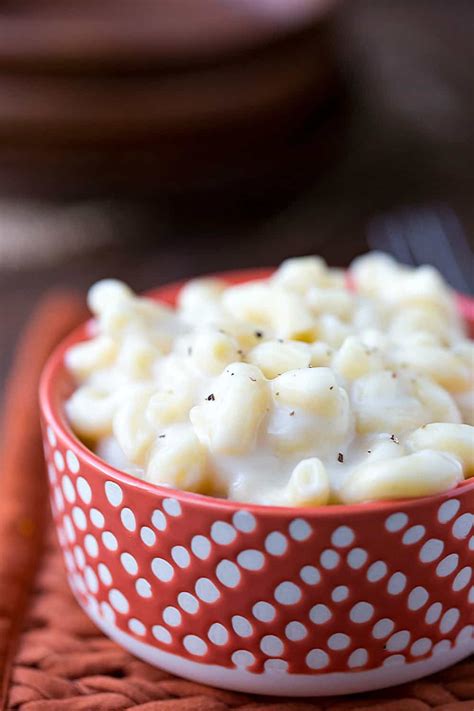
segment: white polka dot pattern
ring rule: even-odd
[[[54,463],[56,467],[56,469],[60,472],[64,471],[65,467],[64,459],[62,453],[58,450],[57,449],[54,453]]]
[[[350,551],[347,557],[347,562],[350,567],[355,570],[358,570],[363,567],[366,563],[368,559],[368,552],[361,548],[355,548]]]
[[[395,623],[391,619],[387,618],[383,618],[377,622],[374,626],[372,630],[372,634],[374,638],[379,639],[384,639],[390,635],[395,627]]]
[[[276,615],[276,611],[274,606],[264,601],[259,601],[253,606],[252,611],[253,614],[256,619],[262,622],[270,622],[274,619]]]
[[[286,606],[293,605],[297,603],[301,598],[301,589],[291,581],[286,581],[281,583],[276,587],[274,595],[275,599],[281,604]]]
[[[248,511],[243,510],[235,513],[232,520],[235,528],[239,531],[243,533],[250,533],[255,530],[257,525],[255,517]]]
[[[171,551],[172,558],[178,567],[182,568],[186,568],[190,565],[191,559],[189,553],[185,547],[181,546],[174,546]]]
[[[335,633],[329,637],[328,642],[328,647],[334,651],[343,650],[350,646],[351,641],[350,637],[344,633]]]
[[[308,630],[303,624],[298,621],[293,621],[288,623],[285,629],[285,633],[287,638],[292,641],[299,641],[305,638],[308,634]]]
[[[155,510],[152,515],[151,520],[153,526],[159,531],[164,531],[167,526],[166,518],[161,510]]]
[[[141,621],[136,618],[131,618],[128,623],[129,628],[131,632],[137,635],[142,636],[146,635],[146,627]]]
[[[444,544],[441,540],[437,539],[430,539],[425,543],[421,549],[419,554],[420,560],[424,563],[430,563],[436,560],[440,557],[442,553],[444,548]]]
[[[332,546],[344,548],[351,545],[354,541],[355,537],[354,531],[350,528],[346,526],[341,526],[336,529],[332,535],[331,540]]]
[[[98,573],[100,578],[102,582],[105,586],[110,586],[113,582],[113,578],[111,573],[108,567],[103,563],[99,563],[98,568]]]
[[[454,537],[459,539],[463,539],[470,535],[473,527],[474,514],[468,512],[463,514],[458,518],[456,520],[452,528],[452,533]]]
[[[198,511],[196,504],[169,490],[165,496],[130,490],[126,480],[114,481],[114,474],[98,476],[71,448],[63,447],[52,428],[47,432],[48,471],[53,509],[71,585],[82,603],[122,631],[186,659],[249,670],[278,677],[295,673],[312,675],[408,665],[472,641],[473,575],[467,552],[474,550],[473,514],[462,493],[430,503],[430,517],[419,513],[417,505],[389,507],[394,513],[375,510],[374,523],[366,524],[364,516],[344,518],[339,514],[318,517],[310,509],[299,516],[293,511],[263,516],[247,509],[213,505]]]
[[[129,611],[129,604],[127,598],[120,591],[116,589],[112,589],[109,593],[109,599],[110,603],[115,610],[120,613],[125,614]]]
[[[240,637],[250,637],[253,633],[253,628],[250,622],[244,617],[240,615],[234,615],[231,621],[234,632]]]
[[[405,574],[399,571],[391,576],[388,582],[387,591],[392,595],[399,595],[405,588],[407,584],[407,578]]]
[[[144,578],[138,578],[135,584],[136,591],[139,596],[143,598],[152,598],[152,588],[150,582]]]
[[[104,527],[105,523],[105,519],[102,513],[97,509],[93,507],[90,511],[89,516],[91,521],[94,526],[101,529]]]
[[[300,572],[300,577],[306,584],[311,585],[317,585],[321,579],[321,575],[319,571],[316,567],[307,565],[302,568]]]
[[[120,557],[121,562],[125,570],[131,575],[136,575],[138,571],[138,564],[135,558],[129,552],[123,552]]]
[[[210,641],[214,644],[218,646],[222,646],[227,644],[229,637],[228,631],[222,624],[218,623],[213,623],[210,627],[208,631],[208,637]]]
[[[213,523],[211,527],[211,537],[216,544],[223,545],[228,545],[232,543],[235,539],[237,534],[234,528],[229,524],[222,521],[218,521]]]
[[[250,652],[246,650],[236,650],[232,655],[231,659],[235,666],[240,669],[245,669],[255,663],[255,659],[254,655]]]
[[[323,669],[328,666],[329,662],[329,657],[327,653],[323,650],[319,649],[312,649],[308,654],[306,658],[306,663],[309,668],[316,670]]]
[[[118,548],[118,542],[116,537],[113,533],[109,531],[104,531],[101,536],[103,544],[108,550],[112,551],[116,551]]]
[[[182,616],[179,610],[172,606],[167,606],[163,612],[163,619],[166,624],[173,627],[176,627],[180,625],[182,621]]]
[[[195,587],[195,591],[198,598],[204,602],[212,603],[219,599],[220,595],[219,591],[215,585],[210,579],[206,578],[200,578],[196,583]]]
[[[425,534],[426,530],[424,526],[420,525],[416,525],[406,530],[402,538],[402,543],[405,545],[411,545],[418,542],[422,539]]]
[[[75,502],[76,496],[76,492],[72,482],[68,475],[64,475],[62,478],[62,487],[64,495],[67,501],[71,503]]]
[[[168,498],[163,500],[163,507],[165,511],[168,515],[173,517],[177,517],[181,516],[182,512],[180,503],[176,499]]]
[[[174,574],[174,570],[170,563],[162,558],[154,558],[152,562],[151,568],[153,573],[159,581],[167,583],[173,578]]]
[[[188,652],[193,655],[201,657],[205,655],[207,651],[207,644],[199,637],[195,635],[188,635],[184,637],[183,643]]]
[[[155,638],[159,641],[165,644],[170,644],[172,640],[172,637],[170,633],[167,629],[160,625],[154,625],[152,628],[152,633]]]
[[[135,516],[130,508],[126,507],[121,510],[120,516],[122,524],[126,530],[132,532],[136,530],[136,520]]]
[[[66,461],[67,467],[72,474],[78,474],[80,467],[79,461],[76,455],[71,450],[67,450],[66,455]]]
[[[458,566],[459,560],[458,554],[452,553],[440,561],[436,568],[436,574],[440,577],[446,577],[450,575],[454,572]]]
[[[289,528],[289,534],[293,540],[298,541],[305,541],[311,536],[312,530],[309,524],[305,520],[300,518],[296,518],[290,523]]]
[[[182,609],[184,611],[191,614],[195,614],[199,609],[199,605],[198,601],[195,596],[187,592],[180,592],[177,599],[179,605]]]
[[[288,542],[286,537],[281,532],[275,531],[267,535],[265,542],[265,548],[268,553],[275,556],[279,556],[283,555],[286,551],[288,547]]]
[[[264,662],[264,666],[265,672],[272,674],[280,674],[285,673],[288,669],[289,665],[285,660],[281,659],[270,658]]]
[[[432,646],[431,640],[425,637],[417,640],[412,644],[410,651],[413,657],[418,657],[423,656],[427,654],[430,650]]]
[[[387,519],[385,523],[385,527],[388,531],[392,533],[397,532],[404,528],[408,522],[408,517],[404,512],[399,512],[390,515]]]
[[[438,521],[444,524],[450,521],[456,514],[459,510],[460,506],[460,501],[456,499],[450,499],[442,504],[439,509],[438,514]]]
[[[309,616],[312,622],[316,624],[323,624],[327,622],[331,619],[332,615],[331,610],[324,604],[320,603],[312,607],[310,611]]]
[[[348,666],[350,669],[354,669],[358,668],[363,667],[367,664],[368,658],[368,654],[367,650],[363,648],[355,649],[351,654],[348,659]]]
[[[284,645],[282,641],[277,636],[273,635],[265,635],[260,642],[260,648],[265,655],[272,656],[279,656],[283,653],[284,649]]]
[[[435,601],[428,609],[425,616],[425,620],[427,624],[433,624],[437,622],[440,618],[443,607],[441,603]]]
[[[192,538],[191,544],[191,549],[195,556],[201,560],[205,560],[209,557],[211,550],[211,545],[209,540],[205,537],[201,535],[197,535]]]
[[[459,610],[452,608],[447,610],[442,617],[439,625],[440,631],[444,634],[450,633],[457,624],[460,618]]]
[[[265,557],[260,551],[253,549],[241,551],[238,555],[237,560],[238,564],[243,568],[247,570],[255,571],[259,570],[264,567],[265,561]]]
[[[216,575],[220,583],[226,587],[231,588],[235,588],[239,583],[241,579],[241,574],[237,566],[232,562],[228,560],[223,560],[216,566]]]
[[[87,552],[90,556],[94,557],[98,557],[98,552],[99,550],[97,541],[93,535],[87,534],[84,540],[84,544]]]
[[[325,549],[327,550],[323,551],[320,557],[320,563],[322,567],[328,570],[332,570],[336,568],[339,564],[340,560],[340,555],[335,550],[329,549]]]
[[[413,611],[416,611],[420,609],[425,606],[429,598],[429,593],[425,588],[421,586],[417,586],[409,593],[408,600],[408,608]]]
[[[147,526],[143,526],[140,531],[140,537],[142,541],[146,546],[151,547],[155,545],[156,539],[156,534],[152,529]]]
[[[107,481],[105,485],[105,492],[107,499],[112,506],[117,508],[122,503],[123,499],[123,493],[121,487],[116,483],[111,481]]]
[[[335,587],[331,594],[332,600],[337,603],[342,602],[348,598],[350,592],[348,587],[344,585]]]
[[[357,624],[362,624],[367,622],[373,617],[374,613],[374,606],[367,602],[362,601],[357,603],[352,608],[350,612],[350,617],[351,621]]]
[[[387,575],[388,571],[388,567],[384,561],[379,560],[375,562],[368,568],[367,573],[367,579],[372,583],[378,582],[378,581],[383,579]]]
[[[92,491],[90,485],[84,477],[78,477],[76,484],[77,491],[79,496],[85,504],[90,504],[92,497]]]
[[[405,630],[394,633],[387,641],[386,644],[386,649],[391,652],[398,652],[405,649],[409,643],[411,635],[409,631]]]

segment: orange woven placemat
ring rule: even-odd
[[[474,658],[428,679],[377,693],[341,698],[301,700],[273,699],[245,695],[216,689],[177,678],[139,661],[101,634],[78,606],[69,590],[61,556],[51,528],[48,544],[18,646],[9,688],[7,708],[28,711],[48,711],[65,710],[101,711],[132,708],[138,711],[226,711],[233,708],[242,711],[306,711],[313,710],[347,711],[354,709],[361,711],[474,711]]]

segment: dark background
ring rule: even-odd
[[[182,278],[222,269],[276,264],[287,256],[320,253],[332,264],[344,265],[366,249],[367,222],[375,215],[407,206],[440,202],[450,205],[459,215],[468,236],[474,235],[474,1],[462,0],[348,0],[338,18],[337,43],[350,98],[338,149],[324,168],[315,158],[314,175],[308,188],[291,197],[271,200],[265,182],[256,188],[253,201],[221,201],[208,194],[183,202],[160,197],[142,202],[122,197],[55,204],[51,202],[22,202],[0,184],[0,392],[19,332],[41,294],[52,287],[73,287],[84,292],[93,281],[106,275],[122,278],[139,290]],[[289,187],[297,176],[286,175]]]

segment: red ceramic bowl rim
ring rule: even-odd
[[[259,516],[278,515],[288,516],[317,514],[318,516],[365,515],[377,512],[393,513],[402,508],[411,508],[429,501],[441,501],[455,492],[459,493],[474,490],[474,477],[466,480],[453,489],[430,496],[355,504],[342,504],[327,506],[289,507],[257,504],[236,501],[199,494],[146,482],[112,466],[97,456],[82,443],[72,431],[67,422],[56,394],[56,377],[63,367],[64,354],[70,346],[86,337],[90,320],[75,329],[56,348],[48,360],[41,376],[39,392],[40,406],[47,420],[52,423],[60,433],[66,446],[76,454],[80,461],[84,461],[105,476],[109,476],[121,483],[147,492],[153,495],[172,496],[181,501],[216,509],[246,510]],[[267,278],[274,271],[274,267],[233,271],[227,271],[206,275],[221,278],[232,283],[236,283]],[[181,280],[151,290],[145,294],[173,305],[178,292],[189,280]],[[474,300],[464,295],[457,295],[458,306],[467,323],[474,323]]]

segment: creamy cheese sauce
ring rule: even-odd
[[[426,495],[451,488],[473,473],[473,343],[467,339],[450,290],[432,268],[409,269],[380,254],[359,257],[349,270],[357,291],[348,290],[344,275],[315,257],[287,260],[270,279],[231,287],[216,279],[193,280],[181,292],[176,310],[133,294],[124,284],[111,280],[100,282],[90,290],[89,303],[96,319],[91,339],[70,348],[65,361],[79,385],[65,407],[73,429],[104,459],[116,467],[152,482],[241,501],[278,505],[318,505]]]

